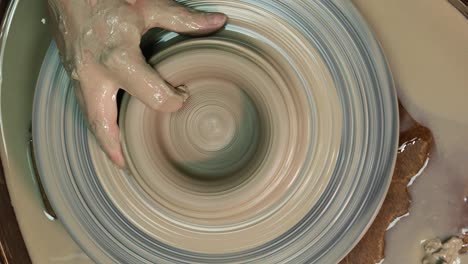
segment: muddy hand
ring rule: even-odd
[[[226,16],[219,13],[204,13],[195,11],[182,6],[172,0],[48,0],[51,17],[53,22],[54,36],[58,46],[63,64],[74,82],[75,91],[81,108],[88,121],[89,127],[96,137],[102,148],[113,162],[123,168],[125,164],[121,148],[117,118],[116,93],[121,88],[135,96],[149,107],[156,110],[170,112],[178,110],[183,104],[185,97],[164,81],[151,66],[147,64],[139,48],[141,37],[149,28],[157,27],[185,34],[194,35],[208,34],[221,28],[226,23]]]

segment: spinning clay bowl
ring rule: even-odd
[[[210,37],[191,39],[169,32],[152,30],[145,37],[141,46],[150,63],[173,86],[185,85],[189,98],[181,110],[174,113],[153,112],[136,98],[125,95],[120,105],[119,122],[128,171],[119,170],[107,159],[86,127],[68,78],[60,63],[56,46],[52,43],[46,55],[37,83],[33,115],[33,139],[39,174],[55,211],[71,235],[94,261],[105,263],[336,263],[358,242],[378,211],[389,184],[395,160],[398,129],[397,103],[391,76],[380,48],[366,24],[350,2],[337,0],[307,1],[188,0],[180,2],[200,10],[224,12],[230,17],[226,28]]]

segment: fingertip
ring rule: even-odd
[[[115,132],[108,135],[110,140],[106,142],[102,142],[107,145],[102,147],[105,151],[110,160],[121,169],[125,169],[126,167],[126,163],[123,154],[122,147],[120,142],[119,131],[120,130],[116,129],[112,132]]]
[[[227,20],[228,19],[226,15],[222,13],[200,13],[200,17],[201,21],[199,22],[200,28],[196,31],[190,33],[188,34],[197,35],[201,35],[210,34],[219,30],[226,24]]]
[[[108,153],[108,155],[112,162],[119,167],[119,169],[125,170],[127,168],[125,160],[122,153],[121,148],[119,148],[119,149],[110,153]]]
[[[191,13],[182,19],[182,23],[178,22],[174,24],[167,24],[163,25],[163,28],[183,34],[197,36],[207,35],[215,32],[221,29],[227,22],[228,18],[225,14],[217,12],[208,13],[196,11]]]
[[[101,140],[100,144],[102,149],[105,153],[108,158],[117,166],[121,169],[126,169],[126,163],[123,154],[121,145],[119,140],[108,135],[110,137],[106,140]]]
[[[117,123],[112,124],[108,125],[102,125],[102,124],[108,122],[98,122],[94,121],[94,126],[91,127],[101,148],[108,158],[117,166],[121,169],[126,169],[126,163],[124,158],[121,144],[119,135],[120,133]],[[100,123],[101,125],[95,125]]]
[[[158,110],[164,112],[173,112],[177,111],[182,108],[185,99],[183,96],[176,94],[169,96],[164,102],[163,102],[161,106]]]
[[[207,18],[208,25],[214,26],[220,28],[225,25],[227,21],[227,17],[225,14],[216,12],[212,12],[214,13],[208,13],[206,16],[206,20]]]

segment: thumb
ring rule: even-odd
[[[204,35],[212,33],[222,28],[227,21],[227,17],[225,14],[214,12],[202,12],[181,5],[171,0],[163,2],[165,4],[154,6],[142,12],[157,13],[157,16],[149,14],[145,16],[147,27],[150,28],[156,27],[183,34],[192,35]]]

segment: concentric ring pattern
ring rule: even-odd
[[[166,80],[175,86],[185,84],[191,96],[182,110],[172,114],[152,112],[135,98],[125,97],[120,112],[122,140],[129,171],[120,171],[109,162],[87,130],[75,99],[71,83],[60,64],[56,46],[52,44],[47,54],[38,80],[34,103],[33,136],[39,173],[54,208],[71,235],[95,261],[105,263],[336,263],[351,249],[373,219],[386,193],[395,161],[398,126],[397,103],[391,75],[379,46],[365,23],[349,1],[341,0],[298,1],[246,0],[186,0],[181,2],[201,10],[225,12],[230,18],[225,30],[207,38],[187,39],[172,33],[157,30],[145,38],[144,50],[150,61]]]

